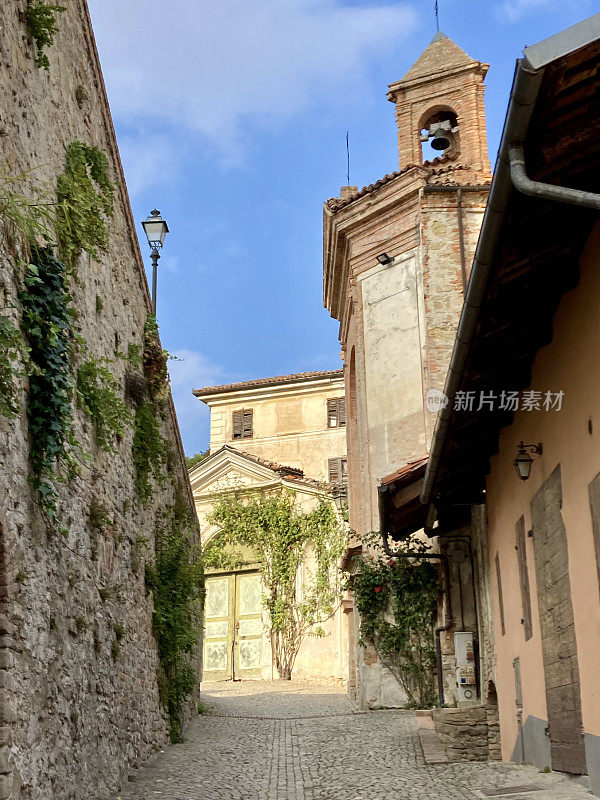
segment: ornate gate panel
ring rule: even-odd
[[[206,586],[204,652],[204,680],[244,679],[260,677],[263,655],[262,588],[259,573],[241,573],[206,577]]]

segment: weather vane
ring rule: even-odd
[[[439,15],[438,0],[435,0],[435,11],[436,21],[437,31],[439,32],[440,29],[439,24]]]

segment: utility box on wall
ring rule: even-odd
[[[457,702],[459,706],[463,703],[472,703],[478,701],[476,684],[475,663],[474,637],[473,632],[463,631],[454,633],[454,643],[456,663],[457,689]]]

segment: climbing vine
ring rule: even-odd
[[[48,248],[32,248],[32,257],[25,276],[25,289],[20,296],[23,307],[23,329],[29,343],[31,361],[33,369],[29,381],[28,415],[30,436],[30,457],[33,485],[39,493],[43,507],[51,519],[56,516],[56,492],[50,480],[56,466],[60,469],[59,480],[76,473],[76,463],[71,448],[77,444],[73,434],[71,402],[73,387],[70,365],[73,315],[70,305],[71,298],[68,292],[64,265],[56,259]]]
[[[29,349],[26,345],[21,332],[8,317],[0,314],[0,416],[11,418],[17,415],[19,409],[15,386],[16,379],[24,377],[27,373],[27,367],[29,360]]]
[[[50,69],[48,55],[44,52],[45,48],[52,45],[54,40],[54,34],[58,32],[56,25],[56,13],[66,12],[66,7],[51,4],[43,0],[30,0],[25,13],[25,18],[28,30],[36,45],[36,65],[46,70]]]
[[[220,527],[222,534],[210,550],[209,560],[218,567],[220,555],[224,563],[241,556],[234,549],[243,546],[251,549],[258,560],[264,588],[263,602],[268,614],[273,656],[280,678],[291,679],[294,663],[301,645],[308,635],[322,635],[321,624],[333,615],[339,601],[341,588],[337,579],[336,569],[346,544],[346,537],[331,503],[322,498],[312,512],[299,509],[294,492],[282,491],[276,493],[245,496],[238,492],[224,495],[214,506],[211,521]],[[300,594],[298,590],[298,573],[308,554],[313,556],[314,566],[306,569]]]
[[[439,583],[436,569],[430,562],[411,559],[400,555],[390,559],[380,556],[369,556],[359,559],[350,585],[360,617],[362,639],[372,642],[381,660],[391,671],[405,690],[410,706],[428,709],[434,702],[433,683],[435,653],[433,642],[433,627],[439,595]],[[425,548],[415,540],[407,549],[425,552]]]
[[[76,384],[78,401],[80,406],[93,420],[98,447],[106,452],[116,453],[115,438],[122,435],[126,424],[131,423],[131,413],[120,396],[120,387],[118,382],[106,365],[113,362],[109,359],[102,358],[98,359],[91,358],[78,367]]]
[[[149,479],[153,477],[160,485],[164,481],[163,468],[166,461],[166,446],[161,434],[154,405],[147,401],[141,403],[136,409],[134,421],[133,456],[135,471],[135,485],[137,493],[143,503],[147,502],[152,493],[152,486]]]
[[[204,595],[203,570],[197,538],[195,514],[181,499],[163,512],[156,531],[156,550],[154,564],[146,566],[146,585],[153,593],[154,606],[153,615],[153,629],[156,636],[160,661],[159,686],[162,701],[168,711],[171,723],[171,741],[176,742],[181,740],[182,714],[184,700],[194,689],[196,681],[194,668],[188,659],[198,641],[198,632],[201,627],[201,614]]]
[[[150,394],[154,400],[161,402],[165,400],[167,396],[169,382],[167,364],[169,357],[168,351],[164,350],[160,343],[158,326],[155,315],[150,314],[147,319],[144,331],[144,344],[142,357],[144,372]]]
[[[114,187],[108,176],[108,161],[105,153],[94,146],[89,146],[74,140],[69,145],[66,152],[65,171],[57,178],[57,202],[56,225],[60,256],[70,269],[74,268],[75,261],[80,251],[85,250],[94,260],[98,255],[98,251],[106,249],[108,241],[106,218],[112,216]]]

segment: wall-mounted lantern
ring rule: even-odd
[[[536,454],[541,455],[543,452],[542,443],[525,445],[523,441],[520,441],[518,448],[518,452],[516,457],[513,462],[518,476],[521,480],[525,481],[529,479],[531,471],[531,467],[533,462],[532,454]]]

